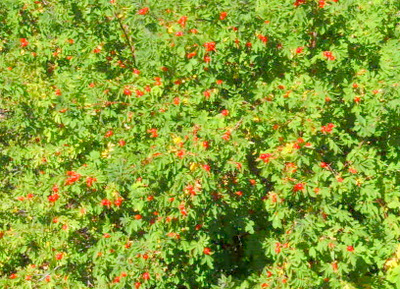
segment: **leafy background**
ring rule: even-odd
[[[0,284],[5,288],[331,288],[400,288],[399,217],[399,163],[400,3],[394,0],[284,1],[141,1],[123,0],[39,1],[5,0],[0,3],[0,137],[1,188],[0,255]],[[215,42],[215,51],[203,45]]]

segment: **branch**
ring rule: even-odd
[[[235,127],[231,130],[231,132],[238,129],[243,122],[243,117],[236,123]]]
[[[114,12],[114,16],[118,19],[118,22],[120,27],[123,32],[126,39],[127,45],[129,46],[133,60],[134,65],[136,68],[136,62],[135,49],[131,41],[129,35],[128,37],[128,33],[125,28],[120,17]]]

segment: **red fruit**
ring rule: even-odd
[[[208,147],[209,149],[209,142],[207,141],[203,141],[202,146],[207,149]]]
[[[126,95],[128,96],[132,95],[132,91],[130,89],[126,88],[125,88],[123,92],[125,96]]]
[[[133,73],[137,75],[141,74],[140,73],[140,70],[136,69],[133,69]]]
[[[267,43],[268,41],[268,37],[263,35],[259,35],[257,36],[263,43]]]
[[[32,279],[32,275],[27,275],[25,278],[25,280],[30,281]]]
[[[244,195],[243,194],[243,192],[242,191],[238,191],[234,193],[237,195],[240,196]]]
[[[19,276],[18,275],[14,273],[10,275],[9,278],[10,279],[15,279]]]
[[[59,260],[63,259],[63,257],[64,253],[60,252],[62,253],[58,253],[55,255],[55,259],[57,260]]]
[[[55,93],[57,96],[61,96],[62,94],[61,90],[60,89],[56,89],[55,92]]]
[[[126,277],[127,275],[127,273],[126,272],[122,272],[121,275],[121,277]]]
[[[50,282],[51,280],[51,276],[49,275],[48,274],[45,278],[46,283],[47,282]]]
[[[21,47],[25,47],[29,45],[29,43],[26,38],[21,38],[20,41],[20,45]]]
[[[112,236],[108,233],[104,233],[103,236],[105,238],[109,238]]]
[[[185,27],[188,17],[187,16],[183,16],[176,22],[182,26],[180,27]]]
[[[146,260],[148,259],[148,255],[147,254],[143,254],[142,257],[145,261]]]
[[[187,54],[187,58],[190,59],[197,55],[197,53],[196,52],[192,52]]]
[[[172,238],[175,237],[178,239],[179,239],[179,234],[173,233],[175,232],[171,232],[166,234],[167,236]]]
[[[222,137],[224,140],[228,141],[230,139],[230,135],[231,135],[230,131],[228,131],[224,133]]]
[[[204,170],[206,170],[208,173],[210,170],[210,166],[206,164],[202,166]]]
[[[153,128],[146,131],[152,135],[149,137],[153,138],[156,138],[158,136],[157,129],[155,128]]]
[[[271,198],[271,202],[274,203],[276,203],[278,200],[278,195],[275,193],[270,193],[269,196]]]
[[[224,20],[227,16],[227,12],[221,12],[220,15],[219,19],[220,17],[220,20]]]
[[[208,90],[207,90],[203,92],[203,95],[208,99],[211,95],[210,91]]]
[[[257,183],[256,180],[252,179],[249,180],[249,181],[252,186],[253,184],[253,186]]]
[[[55,193],[51,195],[48,197],[49,202],[53,202],[53,203],[57,201],[59,198],[59,194],[57,193]]]
[[[143,219],[141,218],[143,217],[139,214],[137,214],[133,217],[137,220]]]
[[[140,282],[136,282],[135,285],[135,289],[139,289],[141,287],[141,283]]]
[[[122,139],[120,139],[119,142],[119,144],[121,147],[126,145],[126,142]]]
[[[150,278],[150,274],[147,272],[146,272],[142,274],[142,278],[145,280],[149,280]]]
[[[160,77],[154,77],[155,82],[156,81],[154,85],[159,86],[163,85],[162,84],[161,79]]]
[[[205,47],[206,51],[216,51],[216,43],[214,42],[208,42],[203,45]]]
[[[188,216],[187,210],[185,208],[181,208],[183,209],[180,209],[180,213],[184,216]]]
[[[97,180],[96,178],[88,177],[87,176],[86,182],[88,187],[92,187],[93,183],[97,181]]]
[[[211,61],[211,57],[207,55],[205,55],[204,58],[204,62],[209,63]]]
[[[299,54],[303,52],[304,48],[305,47],[299,47],[296,49],[296,53]]]
[[[333,262],[331,264],[333,271],[335,271],[335,273],[338,269],[338,265],[337,261]]]
[[[224,110],[221,111],[221,114],[224,116],[228,116],[229,114],[229,110],[224,109]]]
[[[354,247],[352,246],[347,246],[347,251],[352,252],[354,251]]]
[[[187,185],[185,188],[185,189],[190,195],[195,196],[196,194],[196,193],[195,189],[193,185]]]
[[[69,178],[68,177],[65,183],[66,185],[70,185],[79,180],[81,176],[81,175],[73,171],[67,171],[67,176],[68,174]]]
[[[216,80],[216,83],[217,85],[221,85],[223,82],[223,80]]]
[[[116,276],[115,278],[114,276],[113,283],[119,283],[120,281],[120,276]]]
[[[260,159],[264,161],[266,163],[268,163],[269,162],[271,157],[272,157],[272,154],[266,153],[265,154],[261,154],[260,157]]]
[[[140,97],[144,95],[145,93],[144,92],[140,90],[136,90],[136,92],[135,92],[137,97]]]
[[[321,162],[320,165],[321,168],[327,168],[330,166],[325,162]]]
[[[149,8],[147,7],[141,9],[136,13],[140,15],[145,15],[149,12]]]
[[[298,183],[294,185],[293,190],[294,192],[301,191],[305,189],[305,184],[303,183]]]
[[[179,31],[175,33],[175,37],[176,36],[178,37],[183,36],[184,33],[181,31]]]
[[[103,199],[101,202],[101,205],[104,206],[110,207],[112,204],[112,202],[111,201],[107,199]]]
[[[300,6],[301,4],[305,4],[306,0],[296,0],[293,5],[296,7]]]
[[[175,97],[173,101],[173,102],[175,105],[179,105],[180,103],[180,98],[179,97]]]
[[[275,244],[275,253],[279,254],[281,251],[281,242],[280,244],[279,242]]]
[[[333,53],[330,51],[325,51],[323,52],[323,56],[324,56],[329,60],[334,60],[336,59],[334,55],[333,57]]]
[[[205,247],[203,250],[203,253],[206,255],[210,255],[212,251],[211,250],[209,247]]]
[[[119,207],[120,206],[122,205],[123,199],[120,197],[118,197],[114,202],[115,206]]]
[[[348,168],[348,171],[353,174],[356,174],[358,171],[354,168]]]
[[[331,133],[333,129],[335,126],[334,124],[330,123],[325,126],[322,126],[321,128],[321,132],[324,133]]]
[[[112,130],[110,130],[106,132],[104,136],[105,138],[109,138],[110,137],[114,134]]]

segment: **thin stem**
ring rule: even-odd
[[[135,48],[132,43],[129,36],[128,37],[128,33],[123,24],[121,18],[120,19],[116,13],[114,13],[114,15],[118,20],[119,25],[124,34],[128,46],[129,46],[133,60],[133,63],[136,68],[136,63]]]

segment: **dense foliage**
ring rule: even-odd
[[[400,2],[396,0],[236,0],[141,1],[137,0],[2,0],[0,4],[0,217],[0,284],[2,288],[318,288],[400,288],[400,178]]]

